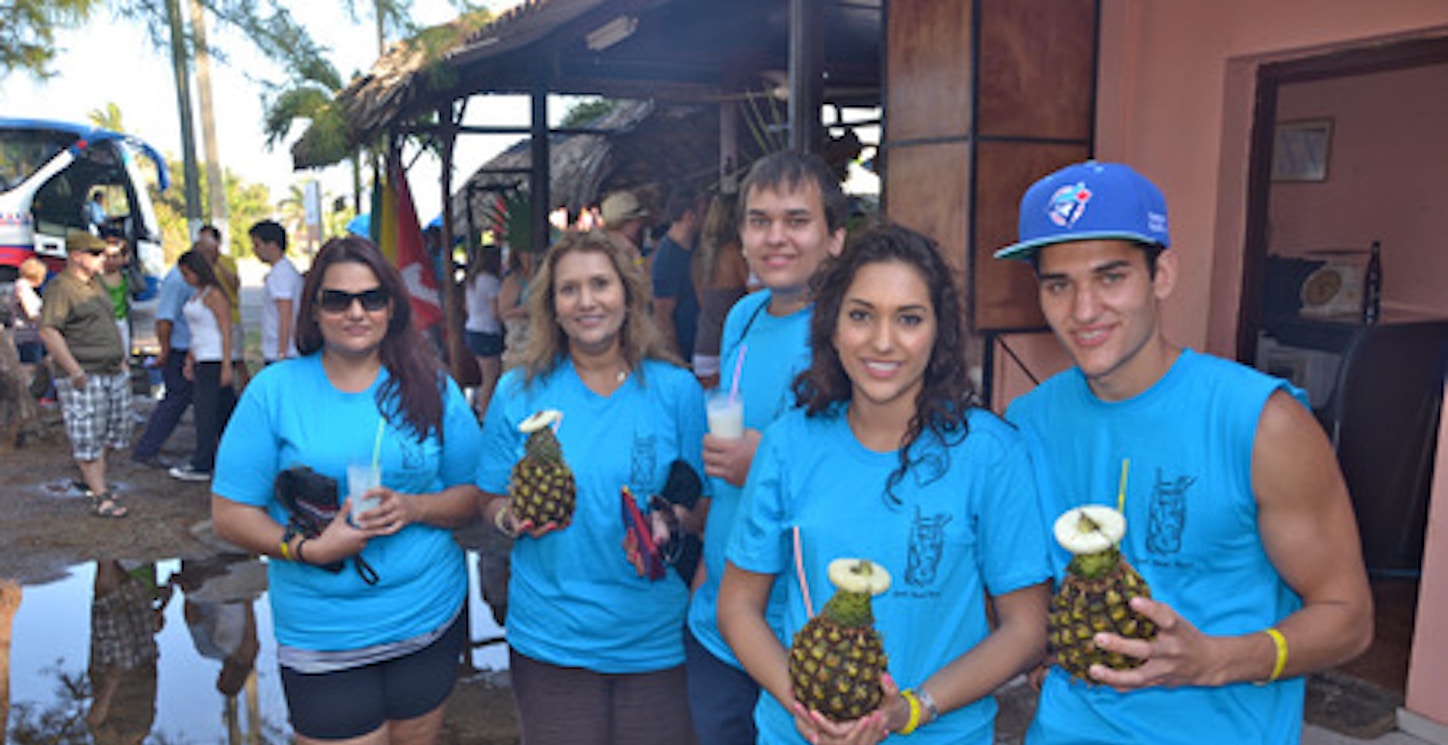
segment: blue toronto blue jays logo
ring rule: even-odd
[[[1083,183],[1079,182],[1073,185],[1063,186],[1052,195],[1048,203],[1048,216],[1052,223],[1060,227],[1071,227],[1084,213],[1085,209],[1093,194]]]

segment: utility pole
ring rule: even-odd
[[[200,0],[189,0],[196,61],[197,90],[206,163],[208,208],[207,219],[213,222],[224,222],[228,217],[223,173],[219,158],[215,122],[215,112],[211,84],[209,48],[207,42],[205,12]]]
[[[171,37],[173,75],[175,80],[178,107],[181,125],[185,206],[188,229],[188,240],[194,239],[200,226],[199,172],[196,159],[189,85],[189,68],[182,20],[178,0],[166,0],[166,5]]]

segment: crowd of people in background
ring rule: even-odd
[[[269,220],[249,228],[252,251],[264,264],[259,370],[246,368],[238,270],[209,225],[160,283],[155,364],[165,388],[129,457],[185,481],[209,482],[216,534],[267,562],[278,663],[297,741],[436,742],[466,639],[467,566],[452,531],[477,522],[511,540],[505,620],[513,691],[524,744],[869,743],[918,732],[920,742],[992,743],[995,713],[991,692],[1024,672],[1044,687],[1029,743],[1150,742],[1171,731],[1187,742],[1289,743],[1300,736],[1304,674],[1353,658],[1371,639],[1371,601],[1345,485],[1322,433],[1288,384],[1170,343],[1161,331],[1160,308],[1185,276],[1170,245],[1164,196],[1124,164],[1079,163],[1042,179],[1021,199],[1019,240],[997,256],[1030,262],[1047,322],[1074,364],[998,415],[983,408],[968,375],[962,298],[951,264],[931,237],[888,222],[846,234],[851,208],[837,177],[818,157],[783,151],[758,159],[735,191],[676,186],[658,200],[619,190],[601,199],[597,225],[565,229],[549,247],[470,246],[462,277],[464,358],[448,368],[436,340],[415,327],[408,285],[376,245],[356,235],[326,241],[304,275],[288,259],[286,230]],[[14,311],[17,346],[26,365],[48,363],[91,514],[123,519],[130,508],[107,480],[107,458],[131,439],[128,246],[74,230],[63,270],[45,282],[44,267],[21,266]],[[1120,547],[1154,591],[1128,606],[1160,630],[1153,640],[1096,633],[1094,645],[1141,662],[1135,669],[1090,668],[1091,686],[1071,679],[1045,655],[1051,584],[1064,582],[1072,556],[1048,541],[1057,513],[1116,497],[1118,463],[1193,490],[1193,522],[1164,525],[1151,478],[1120,486],[1119,506],[1134,527]],[[889,661],[877,708],[854,721],[833,721],[797,700],[785,650],[830,590],[825,579],[832,559],[865,555],[898,579],[873,605]],[[189,460],[169,465],[159,453],[189,406],[198,431]],[[516,465],[526,456],[556,464],[563,476],[522,495]],[[572,509],[563,520],[534,521],[521,503],[567,492]],[[113,569],[97,576],[97,596],[118,597],[134,583]],[[548,412],[554,452],[534,440],[538,414]]]

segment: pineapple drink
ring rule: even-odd
[[[519,431],[529,435],[525,443],[525,454],[514,466],[511,472],[510,508],[515,519],[520,522],[528,521],[537,527],[553,522],[560,528],[565,527],[571,522],[576,504],[576,485],[574,477],[561,452],[561,445],[555,436],[551,425],[562,418],[562,413],[556,410],[546,410],[534,414],[519,424]]]
[[[789,653],[789,671],[795,698],[809,709],[818,711],[835,722],[857,719],[875,710],[882,700],[881,677],[888,666],[881,636],[874,627],[871,597],[888,590],[891,575],[882,567],[868,560],[843,558],[829,563],[828,577],[837,590],[818,615],[803,626],[795,635]]]
[[[1150,590],[1146,582],[1120,554],[1119,544],[1126,530],[1125,516],[1117,510],[1107,506],[1089,505],[1068,510],[1055,521],[1054,530],[1056,540],[1075,556],[1067,568],[1067,575],[1052,599],[1048,627],[1048,646],[1057,664],[1077,679],[1090,681],[1089,669],[1092,664],[1101,664],[1114,669],[1126,669],[1139,666],[1143,660],[1097,648],[1092,638],[1099,632],[1110,632],[1126,638],[1150,639],[1156,636],[1156,627],[1152,622],[1129,607],[1130,598],[1138,596],[1150,597]]]

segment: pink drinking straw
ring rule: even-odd
[[[737,401],[738,395],[739,384],[742,371],[742,366],[747,348],[747,343],[741,342],[736,358],[733,376],[729,398],[731,404]]]

